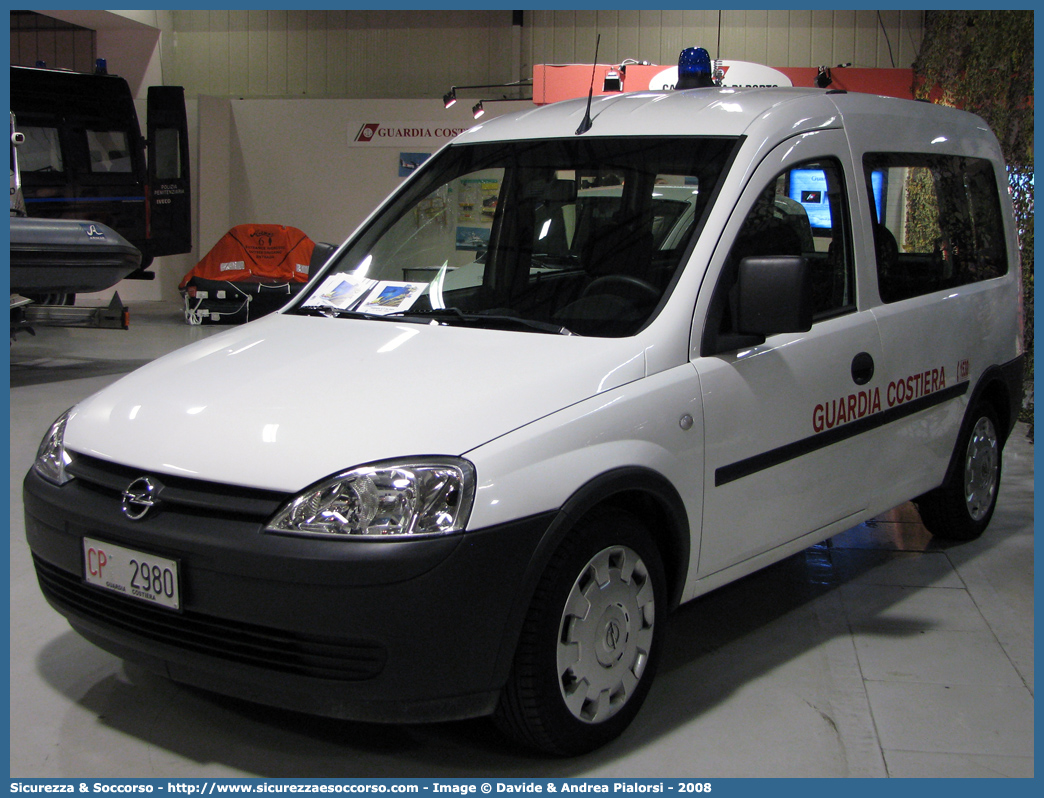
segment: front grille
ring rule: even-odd
[[[83,485],[119,501],[123,491],[137,478],[147,475],[157,486],[157,497],[167,510],[206,515],[210,517],[235,518],[263,523],[275,513],[290,497],[282,492],[237,486],[163,474],[158,474],[76,453],[66,470]]]
[[[385,668],[386,648],[372,641],[345,640],[336,638],[301,634],[189,612],[175,613],[87,586],[79,578],[34,556],[34,562],[41,588],[49,599],[75,616],[152,641],[192,652],[266,669],[316,678],[344,681],[360,681],[377,676]]]

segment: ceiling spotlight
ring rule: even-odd
[[[483,105],[483,101],[480,100],[477,104],[473,106],[472,111],[474,118],[477,119],[481,117],[485,113]]]
[[[467,90],[472,89],[507,88],[526,87],[532,87],[532,79],[524,79],[507,83],[492,84],[457,85],[451,87],[447,93],[443,95],[443,99],[446,110],[456,103],[456,90],[461,89]],[[481,113],[481,100],[476,113],[476,119]],[[512,99],[505,96],[501,99],[506,100]],[[487,99],[486,101],[501,101],[499,100]]]

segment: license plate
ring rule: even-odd
[[[137,551],[95,539],[84,538],[84,578],[87,583],[139,600],[173,609],[180,609],[178,561],[173,560]]]

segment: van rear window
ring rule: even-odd
[[[992,163],[984,159],[944,155],[873,153],[865,155],[863,164],[874,229],[879,290],[882,301],[888,303],[1005,275],[1008,269],[1003,224]]]

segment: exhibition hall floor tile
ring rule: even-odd
[[[133,307],[130,331],[43,329],[34,337],[20,337],[11,348],[11,690],[10,769],[14,777],[522,777],[1033,776],[1033,446],[1020,423],[1005,450],[1002,492],[991,526],[981,540],[959,545],[935,543],[908,504],[684,606],[671,618],[664,661],[645,706],[624,736],[598,752],[577,759],[550,760],[516,750],[501,740],[485,720],[422,726],[383,726],[318,719],[241,702],[178,685],[101,651],[78,636],[44,601],[37,586],[24,536],[20,483],[50,422],[73,403],[165,352],[218,331],[184,324],[175,305],[145,303]]]

